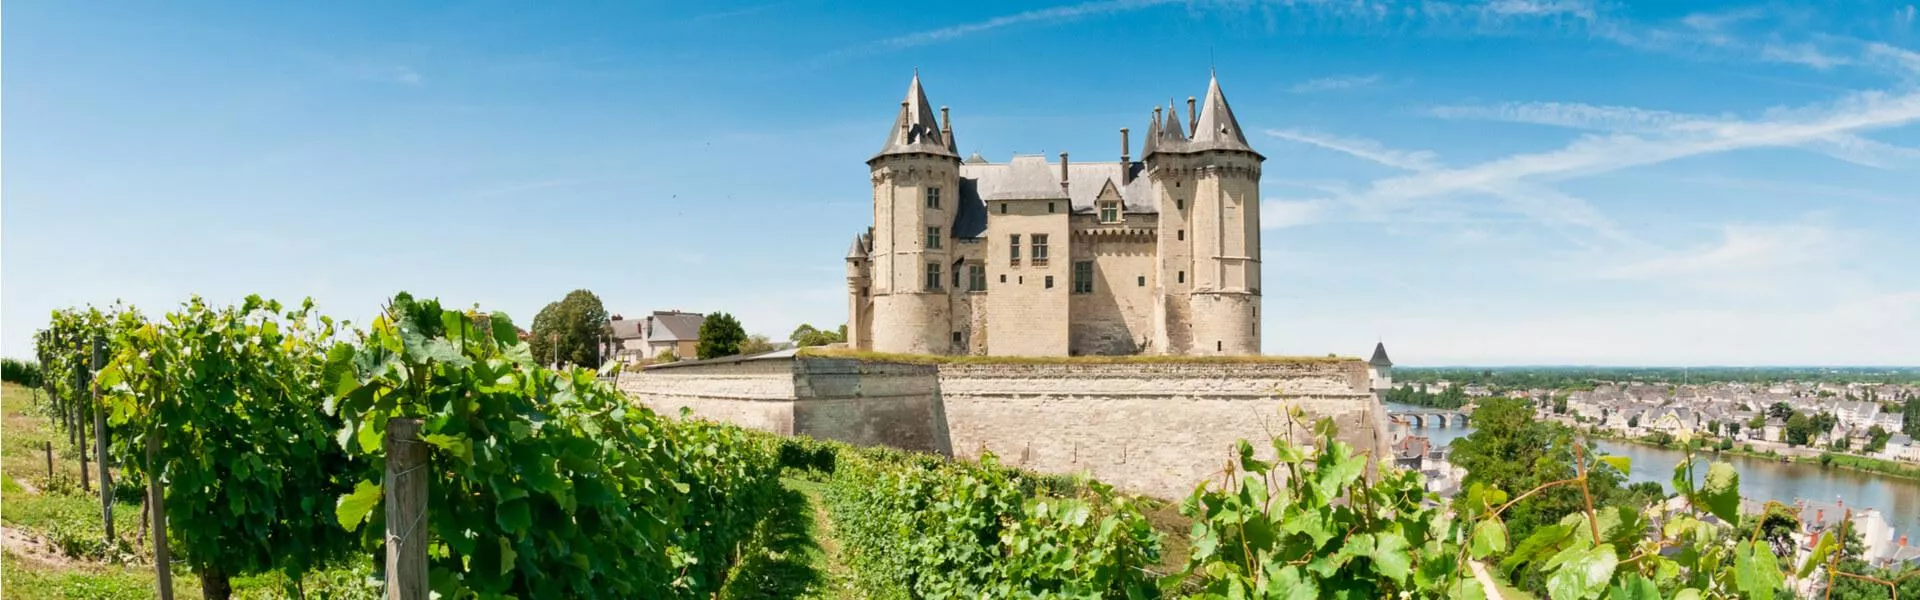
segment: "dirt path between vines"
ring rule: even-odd
[[[39,536],[12,527],[0,526],[0,548],[19,557],[52,567],[66,567],[75,564],[74,560],[62,554],[44,539]]]

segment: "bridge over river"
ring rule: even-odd
[[[1466,428],[1469,424],[1469,415],[1461,411],[1438,409],[1412,409],[1389,407],[1388,414],[1390,420],[1396,424],[1413,428]]]

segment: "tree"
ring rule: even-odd
[[[1817,434],[1812,423],[1812,419],[1803,413],[1795,413],[1786,420],[1786,434],[1787,442],[1791,445],[1807,445]]]
[[[747,334],[739,322],[728,313],[718,312],[707,316],[700,327],[697,351],[698,359],[707,359],[740,354],[741,345],[747,341]]]
[[[1911,436],[1920,436],[1920,397],[1907,394],[1902,411],[1902,424],[1903,432]]]
[[[1569,399],[1567,395],[1555,395],[1553,398],[1553,409],[1556,414],[1566,414],[1567,410],[1568,400]]]
[[[1784,402],[1777,402],[1768,407],[1766,412],[1769,417],[1781,419],[1786,419],[1791,417],[1795,412],[1789,403]]]
[[[654,362],[659,363],[669,363],[678,361],[679,357],[670,349],[666,349],[657,354],[654,358]]]
[[[1767,421],[1768,415],[1764,413],[1760,414],[1757,414],[1747,422],[1747,427],[1751,430],[1757,431],[1763,429]]]
[[[1736,421],[1730,421],[1725,424],[1726,435],[1730,438],[1733,437],[1738,436],[1741,430],[1741,424]]]
[[[789,336],[789,340],[797,347],[819,346],[836,343],[846,342],[846,325],[841,325],[837,332],[819,330],[808,324],[802,324]]]
[[[1589,484],[1596,506],[1623,500],[1622,474],[1596,460],[1597,452],[1590,443],[1578,441],[1567,426],[1537,418],[1532,407],[1524,399],[1490,398],[1483,401],[1473,415],[1475,432],[1452,442],[1452,461],[1469,472],[1462,482],[1463,489],[1479,484],[1502,490],[1515,490],[1515,495],[1545,483],[1576,477],[1573,446],[1582,443],[1590,474]],[[1504,514],[1513,539],[1525,539],[1535,528],[1558,522],[1562,517],[1585,508],[1585,499],[1577,486],[1551,487],[1514,505]],[[1456,510],[1484,511],[1483,507],[1462,505],[1471,494],[1456,497]]]
[[[559,301],[549,304],[537,313],[531,325],[529,345],[534,359],[544,364],[576,365],[597,368],[602,362],[601,350],[610,333],[609,315],[598,296],[584,288],[570,292]]]
[[[1870,453],[1880,452],[1885,448],[1887,441],[1891,438],[1891,433],[1887,431],[1878,424],[1871,426],[1868,430],[1869,441],[1863,449],[1863,452]]]
[[[1641,419],[1639,414],[1635,414],[1628,418],[1628,424],[1629,428],[1634,428],[1639,427]]]
[[[749,336],[745,341],[741,342],[738,348],[738,354],[743,355],[752,355],[770,352],[779,349],[766,335],[755,334]]]

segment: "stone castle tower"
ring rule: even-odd
[[[1185,126],[1176,107],[1155,108],[1135,162],[1128,129],[1122,128],[1120,160],[1071,163],[1066,152],[1054,163],[1041,156],[1016,156],[1004,164],[958,155],[947,107],[940,107],[937,121],[916,72],[881,151],[869,160],[875,221],[865,234],[857,236],[846,258],[849,310],[848,343],[858,349],[921,354],[1062,355],[1127,354],[1244,355],[1260,353],[1260,275],[1259,182],[1263,157],[1250,147],[1215,78],[1199,105],[1189,96]]]

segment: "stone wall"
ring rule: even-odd
[[[991,450],[1007,464],[1047,473],[1085,473],[1128,491],[1170,498],[1184,497],[1200,482],[1216,475],[1231,457],[1237,440],[1248,439],[1270,456],[1269,437],[1290,435],[1283,410],[1298,406],[1311,420],[1331,416],[1340,426],[1342,439],[1382,457],[1388,452],[1384,412],[1370,392],[1364,363],[1356,359],[1246,362],[1012,363],[909,364],[826,357],[788,356],[678,363],[623,376],[619,387],[656,410],[674,414],[684,405],[697,415],[782,434],[800,434],[867,445],[886,445],[971,459]],[[1295,442],[1311,441],[1304,427],[1292,427]]]
[[[1216,475],[1233,456],[1233,447],[1244,438],[1271,456],[1270,438],[1290,434],[1283,410],[1298,406],[1311,420],[1331,416],[1340,427],[1342,439],[1379,457],[1387,451],[1383,409],[1366,390],[1366,373],[1360,360],[1334,362],[1272,363],[1190,363],[987,365],[943,364],[939,383],[955,456],[976,459],[983,450],[992,451],[1006,464],[1048,473],[1083,473],[1126,490],[1168,498],[1183,498],[1200,482]],[[1294,442],[1307,443],[1312,439],[1305,427],[1292,427]]]

